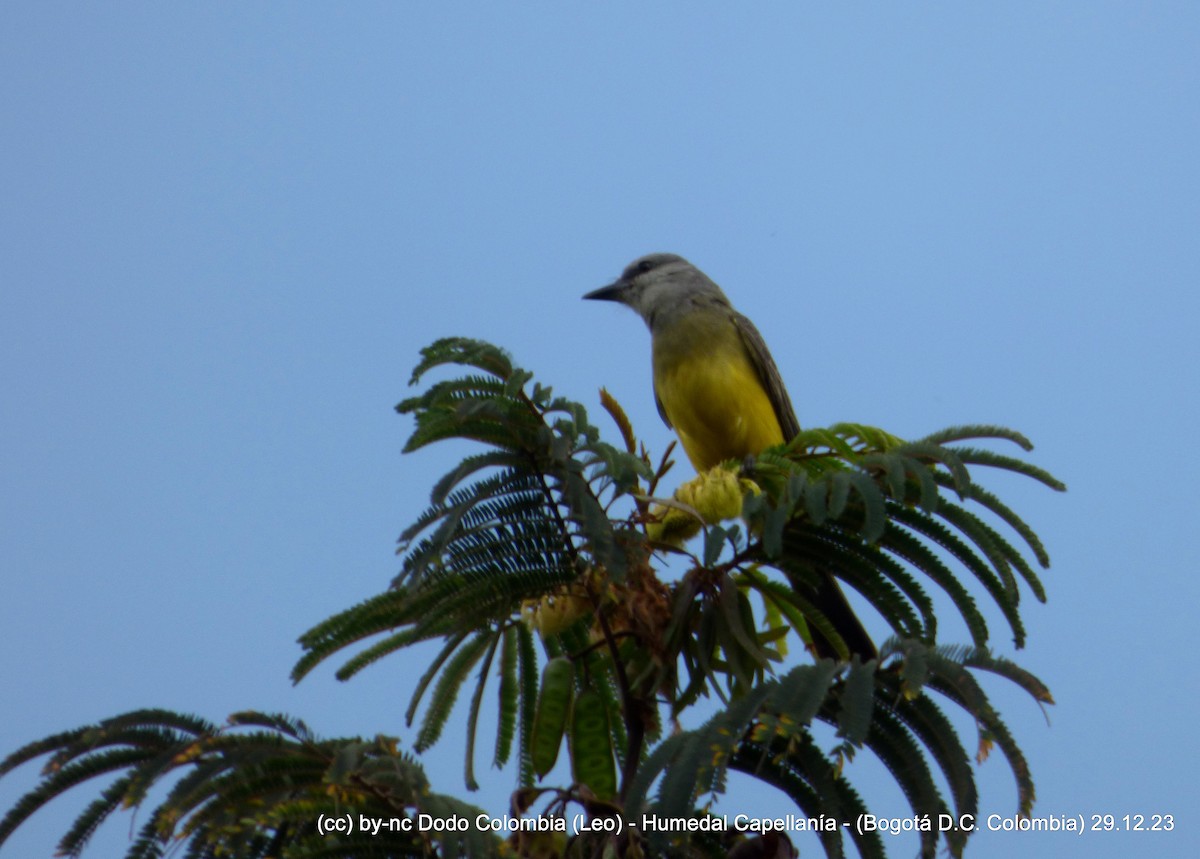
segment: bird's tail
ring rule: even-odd
[[[878,658],[878,651],[871,638],[850,605],[845,595],[834,576],[826,571],[822,571],[812,601],[814,605],[825,617],[833,628],[842,638],[851,655],[857,654],[863,663]],[[813,625],[810,629],[816,654],[819,658],[838,659],[837,648]]]

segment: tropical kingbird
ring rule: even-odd
[[[792,439],[801,429],[779,372],[761,336],[750,320],[736,311],[720,288],[707,276],[680,256],[658,252],[632,262],[614,283],[586,294],[585,299],[612,300],[629,306],[644,319],[652,336],[652,377],[658,410],[665,423],[676,432],[687,456],[699,473],[728,460],[740,460]],[[815,592],[806,595],[840,634],[851,654],[857,653],[865,662],[876,657],[877,651],[831,573],[821,569]],[[834,657],[837,651],[814,626],[810,630],[817,656]]]

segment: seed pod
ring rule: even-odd
[[[574,666],[568,657],[556,657],[548,662],[544,668],[541,688],[538,699],[530,743],[530,758],[535,773],[540,779],[554,767],[562,739],[574,689]]]
[[[607,707],[603,698],[596,690],[589,688],[579,694],[574,704],[571,735],[573,777],[577,783],[587,785],[598,798],[607,800],[615,797],[617,790],[616,774]]]

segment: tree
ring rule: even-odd
[[[481,446],[434,485],[429,508],[402,534],[403,568],[388,590],[332,617],[305,633],[295,681],[332,656],[356,647],[338,671],[342,680],[421,641],[443,645],[418,682],[407,714],[417,754],[436,743],[461,693],[468,692],[464,782],[474,789],[480,712],[493,706],[499,716],[491,756],[496,766],[515,765],[516,788],[503,815],[431,791],[418,760],[393,737],[321,739],[298,719],[252,712],[233,714],[225,725],[162,710],[137,711],[31,743],[0,763],[0,775],[46,755],[42,780],[0,820],[0,843],[40,806],[81,782],[106,774],[120,774],[81,814],[59,844],[62,855],[79,856],[97,827],[117,809],[140,805],[153,785],[170,785],[126,855],[157,858],[182,840],[187,857],[597,856],[791,856],[786,836],[736,832],[708,808],[734,769],[790,796],[831,857],[845,855],[847,837],[862,857],[886,855],[879,834],[838,825],[868,812],[846,765],[866,746],[884,762],[918,817],[959,822],[979,809],[970,753],[947,715],[947,704],[968,714],[978,729],[976,758],[998,746],[1013,770],[1022,814],[1031,810],[1035,792],[1026,759],[978,680],[982,672],[1014,682],[1040,703],[1053,703],[1048,689],[1027,671],[988,652],[989,627],[971,589],[986,592],[1021,647],[1020,583],[1045,600],[1035,566],[1050,563],[1038,537],[1011,509],[973,480],[971,470],[985,467],[1017,472],[1060,491],[1064,486],[1036,466],[968,443],[988,438],[1032,448],[1019,433],[992,426],[957,427],[909,443],[875,428],[849,424],[810,430],[746,463],[730,463],[688,482],[670,500],[653,497],[671,459],[652,460],[617,403],[603,391],[601,402],[619,430],[620,446],[603,441],[581,405],[553,395],[492,344],[448,338],[426,348],[411,383],[446,365],[462,371],[397,406],[417,423],[406,452],[452,438]],[[810,599],[825,570],[861,594],[893,631],[874,661],[851,660],[835,625]],[[968,626],[970,644],[940,644],[929,582],[943,590]],[[921,832],[922,855],[933,856],[941,836],[956,857],[967,845],[969,826]],[[842,659],[811,658],[812,629],[837,648]],[[823,749],[812,731],[817,721],[833,726],[837,742]],[[716,702],[703,724],[683,728],[703,698]],[[661,562],[668,555],[684,560],[688,571],[670,581]],[[420,831],[425,820],[468,820],[465,828]],[[555,765],[565,745],[570,783],[554,784]],[[568,817],[581,812],[591,831],[568,831]],[[475,823],[480,815],[507,825],[500,833]],[[364,831],[363,819],[385,822],[381,831]]]

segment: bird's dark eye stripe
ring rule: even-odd
[[[639,271],[643,272],[647,272],[651,270],[654,266],[652,262],[648,260],[641,260],[637,265]]]

